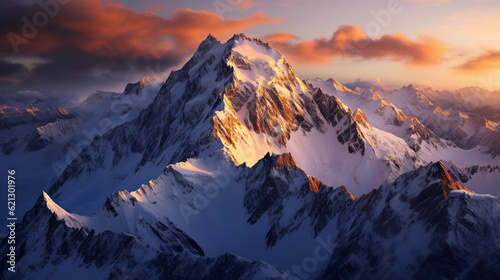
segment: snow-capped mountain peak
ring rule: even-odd
[[[135,83],[128,83],[123,93],[124,95],[131,94],[139,95],[146,86],[153,83],[155,81],[154,77],[148,76],[144,76],[139,82]]]

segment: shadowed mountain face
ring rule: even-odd
[[[23,279],[66,279],[70,272],[74,279],[285,279],[476,279],[497,279],[500,275],[500,198],[482,193],[498,190],[499,162],[485,147],[491,144],[464,146],[459,143],[466,138],[444,137],[440,124],[451,111],[438,110],[431,100],[410,86],[394,92],[379,92],[374,88],[353,92],[334,80],[301,80],[286,59],[266,43],[240,34],[223,44],[210,35],[186,64],[155,89],[147,78],[127,86],[123,94],[96,92],[74,110],[74,115],[57,116],[37,127],[30,141],[16,139],[3,142],[6,159],[20,159],[29,155],[44,156],[47,163],[58,159],[45,156],[60,145],[71,146],[85,130],[96,129],[92,124],[108,106],[115,109],[105,115],[111,124],[97,133],[73,155],[55,179],[46,179],[42,186],[33,185],[24,191],[39,194],[24,216],[16,234],[16,277]],[[8,238],[1,238],[2,271],[7,271]],[[458,130],[466,131],[469,121],[457,123]],[[6,153],[5,143],[14,143]],[[18,279],[7,273],[5,279]]]

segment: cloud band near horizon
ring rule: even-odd
[[[339,27],[330,38],[320,38],[300,42],[296,42],[298,38],[294,35],[289,33],[277,33],[262,37],[291,58],[299,62],[318,63],[328,63],[337,57],[357,57],[367,59],[379,58],[405,62],[413,65],[426,66],[439,63],[447,51],[446,43],[428,36],[421,36],[418,41],[411,40],[402,33],[390,34],[386,34],[378,38],[371,39],[358,25],[344,25]]]
[[[407,65],[428,67],[441,64],[448,51],[448,44],[437,38],[426,36],[411,39],[402,33],[384,34],[376,38],[371,38],[357,25],[339,25],[331,36],[301,41],[297,34],[274,32],[286,18],[269,16],[259,9],[266,7],[263,2],[241,1],[235,11],[245,15],[230,19],[224,18],[215,11],[195,10],[184,7],[174,8],[170,16],[162,17],[153,11],[167,9],[168,5],[150,7],[143,13],[122,4],[101,0],[48,0],[37,2],[7,0],[0,2],[0,93],[7,94],[24,91],[42,92],[50,97],[68,100],[76,100],[98,89],[108,90],[110,85],[123,85],[148,74],[147,69],[158,69],[165,72],[179,66],[191,56],[200,42],[210,33],[220,39],[261,26],[267,26],[261,37],[286,56],[294,63],[309,64],[331,64],[336,58],[349,57],[365,60],[388,60]],[[456,67],[461,72],[476,73],[493,70],[500,65],[499,51],[490,50]]]

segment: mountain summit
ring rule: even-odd
[[[150,178],[160,173],[165,165],[197,157],[209,155],[220,149],[224,149],[235,164],[251,167],[268,153],[278,154],[290,153],[300,167],[308,173],[333,186],[349,185],[357,195],[367,192],[375,185],[387,183],[403,173],[428,162],[419,155],[403,140],[381,132],[369,125],[363,112],[359,110],[352,111],[336,97],[308,87],[297,75],[286,58],[262,41],[240,34],[234,36],[223,44],[210,35],[201,43],[192,57],[180,70],[172,72],[158,93],[154,101],[132,122],[114,128],[98,139],[100,145],[91,145],[84,149],[79,158],[85,160],[80,163],[73,163],[51,187],[49,193],[56,197],[74,196],[66,206],[79,211],[80,196],[90,197],[99,189],[106,188],[108,193],[119,190],[118,186],[143,184],[145,178]],[[83,170],[104,172],[114,179],[104,183]]]

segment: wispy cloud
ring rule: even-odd
[[[19,83],[22,79],[23,77],[27,75],[28,70],[23,64],[14,62],[14,63],[6,60],[4,59],[0,59],[0,85],[5,84],[11,85],[15,85]]]
[[[350,83],[345,83],[345,87],[346,86],[354,91],[357,87],[358,88],[366,89],[371,87],[372,86],[376,88],[378,90],[386,90],[390,88],[379,78],[371,79],[369,79],[357,78],[356,80]]]
[[[457,67],[460,72],[469,74],[470,73],[484,73],[489,71],[496,70],[500,69],[500,50],[487,50],[479,55],[470,59]]]
[[[26,90],[22,90],[24,91],[19,91],[14,94],[8,95],[0,95],[0,104],[9,106],[17,108],[30,108],[32,103],[39,99],[42,100],[47,100],[47,97],[43,93],[36,91]]]
[[[241,10],[243,11],[256,6],[261,5],[261,3],[258,3],[251,0],[232,0],[235,1],[238,3],[237,8],[237,10]]]

